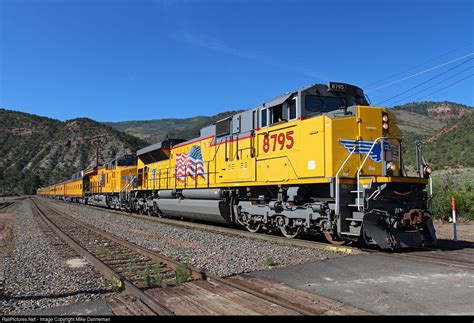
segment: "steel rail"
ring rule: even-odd
[[[260,240],[272,242],[286,245],[304,247],[328,251],[345,253],[350,254],[365,254],[370,253],[388,257],[402,258],[419,262],[435,264],[456,267],[466,269],[473,269],[473,265],[454,260],[444,260],[440,257],[433,255],[426,255],[402,253],[387,253],[372,249],[342,246],[297,239],[289,239],[281,237],[248,232],[237,229],[199,223],[177,220],[170,218],[160,218],[133,214],[111,209],[101,208],[104,211],[114,213],[125,217],[130,216],[149,221],[191,229],[199,229],[211,232],[231,235]],[[438,249],[430,249],[424,248],[423,251],[432,251]],[[82,206],[98,209],[95,206],[81,205]]]
[[[9,207],[13,205],[15,203],[14,201],[12,202],[8,201],[10,202],[4,202],[0,203],[0,210],[4,210],[5,208],[5,210]]]
[[[161,304],[155,301],[152,297],[145,293],[124,277],[116,272],[78,243],[74,239],[70,237],[48,218],[44,212],[40,208],[32,198],[32,202],[37,212],[48,226],[62,239],[77,252],[91,263],[98,271],[115,284],[119,282],[119,287],[123,288],[129,294],[138,298],[158,315],[174,315],[174,313]]]
[[[439,265],[451,267],[457,267],[457,268],[474,270],[474,264],[468,261],[464,262],[462,260],[454,259],[450,259],[445,256],[447,255],[441,255],[434,253],[428,253],[431,251],[439,251],[438,249],[424,248],[419,249],[416,251],[409,251],[411,252],[415,252],[417,253],[400,252],[396,253],[392,253],[382,252],[377,250],[362,248],[361,251],[368,254],[372,254],[379,255],[385,257],[389,257],[410,260],[419,262]],[[467,256],[472,256],[473,254],[466,253]],[[457,249],[453,249],[454,252]]]
[[[202,273],[198,269],[191,266],[186,266],[185,264],[181,263],[163,255],[153,252],[141,246],[128,241],[117,236],[86,223],[82,221],[76,219],[55,208],[48,207],[53,210],[53,211],[66,218],[77,225],[82,226],[93,232],[117,243],[144,256],[165,264],[173,269],[175,269],[180,266],[184,266],[188,269],[188,273],[192,278],[197,279],[203,279],[204,277]]]
[[[289,299],[265,292],[264,288],[260,291],[249,287],[248,285],[241,284],[236,282],[232,282],[223,278],[218,277],[210,275],[207,276],[208,280],[218,282],[219,284],[226,285],[265,300],[290,310],[295,311],[303,315],[311,316],[312,315],[320,315],[324,314],[327,310],[324,310],[308,307],[293,301]]]
[[[171,218],[162,218],[146,216],[135,214],[124,214],[123,212],[112,210],[115,213],[125,216],[131,216],[136,218],[169,225],[191,229],[198,229],[210,232],[229,235],[237,236],[251,239],[277,243],[282,245],[293,246],[315,249],[326,251],[350,254],[356,254],[360,253],[359,249],[355,247],[335,245],[328,243],[313,241],[298,239],[290,239],[282,237],[260,233],[254,233],[234,228],[225,227],[179,220]]]
[[[417,253],[419,254],[387,254],[387,256],[391,255],[393,257],[412,260],[420,262],[428,263],[458,268],[474,270],[474,264],[460,260],[451,259],[443,257],[440,257],[435,254],[423,254]]]
[[[170,225],[183,228],[204,230],[210,232],[238,236],[246,238],[271,242],[277,243],[283,245],[302,247],[326,251],[350,254],[364,253],[358,248],[347,246],[336,245],[328,243],[297,239],[290,239],[282,237],[244,231],[240,229],[208,224],[185,221],[169,218],[163,218],[136,214],[118,210],[89,205],[79,204],[77,206],[96,209],[120,215],[126,217],[132,217],[158,223]],[[59,202],[64,202],[57,200],[53,200]]]

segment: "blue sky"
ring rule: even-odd
[[[357,85],[365,89],[373,104],[381,102],[386,106],[419,100],[447,100],[474,106],[474,44],[474,8],[471,0],[353,1],[346,0],[330,1],[254,1],[104,0],[0,0],[0,107],[27,112],[64,120],[84,116],[100,121],[114,121],[188,117],[198,115],[210,115],[233,109],[252,108],[282,93],[313,83],[340,81]]]

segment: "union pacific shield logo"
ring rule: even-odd
[[[374,141],[358,141],[350,139],[340,139],[339,141],[344,147],[347,151],[351,152],[355,148],[354,154],[367,154],[370,150],[369,158],[370,158],[377,163],[380,163],[382,159],[381,152],[382,154],[381,144],[379,143],[375,144],[374,148],[370,151]],[[383,142],[384,146],[384,150],[389,150],[389,145],[387,142]]]

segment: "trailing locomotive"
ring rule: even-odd
[[[101,172],[114,171],[115,183],[109,185],[106,179],[100,180],[101,169],[95,168],[83,174],[82,202],[157,215],[177,217],[240,225],[251,232],[280,230],[285,237],[294,238],[301,233],[322,234],[332,243],[342,243],[361,240],[384,249],[419,246],[436,241],[435,232],[427,205],[429,197],[425,190],[432,169],[423,160],[420,146],[416,146],[418,159],[418,177],[410,177],[404,172],[401,139],[392,135],[395,126],[385,108],[369,106],[361,88],[343,83],[329,83],[328,85],[316,84],[280,96],[256,108],[236,114],[201,129],[199,137],[189,140],[169,139],[138,150],[135,159],[128,157],[128,162],[107,166]],[[47,188],[38,191],[39,195],[49,194]]]

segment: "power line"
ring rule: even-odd
[[[445,79],[432,85],[432,86],[426,88],[413,94],[393,103],[393,105],[394,105],[407,99],[408,98],[415,96],[418,94],[430,89],[437,85],[442,83],[462,73],[470,68],[472,68],[472,65],[471,67],[453,75],[448,78]],[[418,99],[418,100],[425,97],[439,92],[445,89],[450,87],[455,84],[459,83],[461,81],[470,77],[474,76],[474,74],[470,74],[470,75],[453,83],[425,96]]]
[[[457,81],[452,83],[445,87],[439,90],[426,95],[417,99],[417,101],[432,95],[440,92],[441,91],[446,89],[464,80],[473,76],[474,76],[474,74],[473,74],[468,75],[468,76]]]
[[[468,57],[474,55],[474,53],[470,53],[468,54],[463,56],[447,62],[443,63],[431,68],[422,71],[411,75],[391,82],[368,90],[364,92],[368,93],[375,90],[389,86],[414,77],[420,75],[424,74],[431,71],[442,67],[452,63]]]
[[[420,67],[447,55],[455,51],[471,46],[474,42],[470,42],[465,45],[461,47],[456,48],[428,60],[423,63],[417,65],[403,72],[396,73],[377,81],[368,84],[364,86],[364,88],[372,86],[376,84],[378,84],[391,78],[414,70]]]
[[[389,101],[406,93],[423,85],[435,79],[444,75],[460,66],[461,66],[467,63],[473,59],[474,58],[469,58],[469,59],[439,74],[417,85],[399,93],[387,99],[377,103],[376,105],[379,105],[385,102]]]

